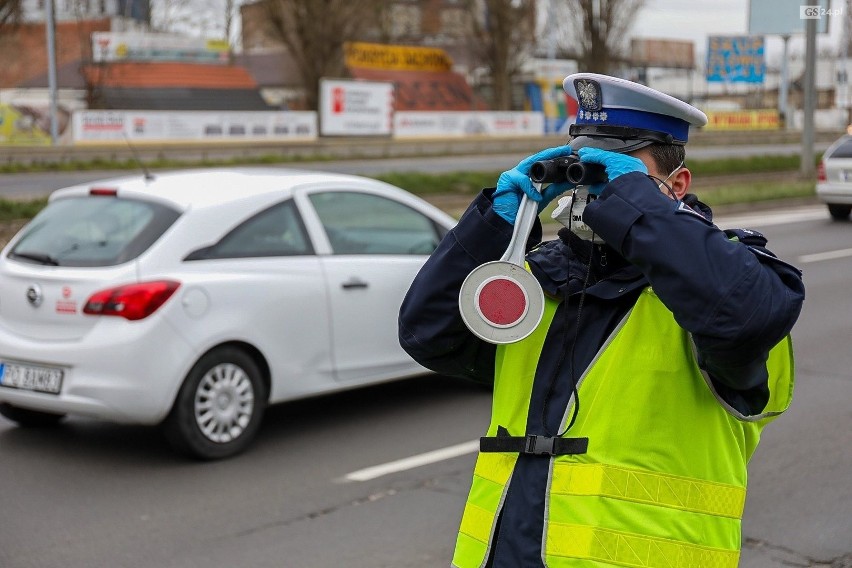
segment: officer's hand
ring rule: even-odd
[[[637,158],[625,154],[621,154],[590,147],[584,147],[577,151],[581,161],[600,164],[604,166],[610,182],[622,175],[634,172],[648,173],[647,168],[643,162]],[[589,187],[589,192],[598,195],[602,192],[605,184],[595,184]]]
[[[511,224],[514,224],[523,194],[526,193],[528,197],[538,203],[538,211],[541,212],[549,202],[574,186],[567,181],[551,184],[540,193],[533,186],[529,176],[531,165],[537,161],[547,160],[570,155],[572,151],[571,146],[565,145],[544,150],[528,157],[523,160],[514,168],[501,174],[498,180],[497,186],[493,196],[493,208],[495,212]]]

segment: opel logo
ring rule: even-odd
[[[41,305],[44,299],[43,294],[41,287],[37,284],[32,284],[27,288],[26,295],[27,300],[33,307],[37,307]]]

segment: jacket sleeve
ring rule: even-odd
[[[597,200],[584,210],[584,221],[624,257],[642,270],[658,296],[672,312],[679,325],[691,333],[697,349],[699,365],[710,375],[718,391],[731,405],[747,414],[759,414],[768,400],[766,361],[769,350],[790,332],[800,313],[804,298],[804,287],[799,270],[777,258],[765,248],[730,239],[723,231],[682,202],[672,200],[659,191],[651,179],[638,172],[619,177],[608,185]]]
[[[458,299],[461,286],[468,274],[480,264],[499,259],[506,250],[510,241],[513,227],[494,212],[491,206],[491,188],[480,193],[462,216],[458,223],[444,238],[416,276],[401,305],[398,323],[399,341],[404,350],[421,365],[438,373],[464,377],[482,382],[493,382],[495,345],[482,341],[469,331],[462,320],[458,307]],[[528,243],[536,243],[541,237],[541,225],[537,220]]]

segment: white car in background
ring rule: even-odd
[[[135,424],[161,424],[174,447],[202,459],[222,458],[244,450],[256,433],[265,405],[425,373],[398,345],[397,316],[402,299],[417,271],[456,220],[421,199],[391,185],[362,177],[280,169],[219,169],[132,176],[65,188],[52,193],[47,207],[14,237],[0,255],[0,414],[22,425],[52,424],[68,413]]]
[[[816,190],[818,199],[827,205],[831,217],[835,220],[840,221],[847,220],[852,212],[852,135],[845,135],[836,141],[824,152],[823,157],[817,171],[818,176]]]

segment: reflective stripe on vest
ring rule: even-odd
[[[740,544],[740,520],[745,499],[746,463],[756,447],[762,427],[788,407],[792,392],[792,347],[788,336],[771,351],[768,363],[770,400],[760,417],[741,417],[720,401],[697,367],[689,337],[650,289],[646,289],[582,376],[578,388],[581,409],[569,435],[590,437],[588,454],[552,458],[547,501],[543,559],[547,566],[584,566],[613,565],[655,568],[736,568]],[[453,565],[462,568],[484,566],[493,537],[494,526],[517,458],[516,454],[480,454],[454,555]],[[506,425],[512,435],[524,435],[533,375],[557,302],[549,300],[540,328],[526,340],[498,348],[492,420],[488,435],[495,435],[497,425]],[[571,405],[565,411],[566,421],[573,411]]]
[[[724,517],[741,518],[745,502],[746,490],[742,487],[717,483],[711,483],[683,477],[610,466],[602,464],[577,464],[556,462],[554,466],[551,487],[551,494],[582,496],[599,496]]]
[[[716,549],[659,538],[655,538],[586,526],[552,523],[549,529],[547,545],[548,553],[547,566],[554,568],[576,566],[576,560],[580,559],[622,566],[641,568],[738,568],[738,551]]]

